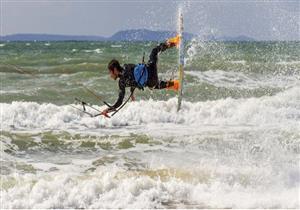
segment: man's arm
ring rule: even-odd
[[[121,78],[119,81],[119,95],[117,100],[115,104],[107,109],[108,113],[109,112],[116,110],[119,106],[121,106],[122,103],[125,95],[125,83]]]

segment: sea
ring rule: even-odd
[[[111,79],[107,69],[108,62],[115,57],[121,64],[142,62],[144,52],[146,62],[151,51],[160,42],[102,42],[80,41],[45,42],[0,42],[0,59],[1,95],[0,99],[1,129],[0,171],[1,177],[1,208],[182,208],[300,208],[300,41],[223,42],[205,41],[196,38],[185,43],[185,59],[182,108],[177,113],[177,92],[170,90],[152,90],[147,88],[135,91],[136,100],[129,102],[111,118],[89,116],[79,110],[83,107],[75,102],[75,98],[85,101],[98,110],[104,110],[106,106],[103,101],[113,104],[118,96],[118,82]],[[159,79],[167,80],[178,78],[178,50],[174,47],[160,54],[158,64]],[[86,107],[89,112],[96,114],[96,110]],[[126,98],[131,93],[128,88]]]

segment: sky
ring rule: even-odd
[[[32,0],[0,0],[0,10],[1,36],[6,35],[20,33],[35,33],[52,34],[75,35],[93,35],[109,37],[120,30],[132,29],[169,30],[176,30],[178,9],[179,7],[183,9],[185,31],[201,36],[215,35],[216,36],[234,36],[245,35],[260,40],[300,40],[300,0],[268,0],[201,0],[182,1],[160,0],[110,0]]]

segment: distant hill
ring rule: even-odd
[[[121,40],[126,41],[155,41],[166,40],[166,39],[176,35],[176,32],[174,31],[153,31],[145,29],[135,29],[131,30],[128,30],[120,31],[116,33],[109,38],[109,40],[113,41],[117,41]],[[186,40],[191,40],[193,37],[197,36],[190,33],[185,33],[183,34]]]
[[[86,40],[93,41],[101,41],[106,40],[106,38],[99,36],[86,36],[66,35],[38,34],[12,34],[14,35],[9,35],[0,37],[0,40],[3,41],[69,41],[73,40],[80,41],[88,41]]]
[[[229,41],[256,41],[255,39],[247,36],[242,35],[234,37],[226,36],[219,36],[207,35],[209,36],[204,36],[203,40],[214,41],[226,41],[224,42]]]
[[[91,36],[69,35],[41,34],[14,34],[0,37],[0,41],[158,41],[165,40],[168,38],[176,35],[176,31],[155,31],[144,29],[133,29],[131,30],[126,30],[120,31],[114,34],[110,37],[96,36]],[[225,41],[255,41],[254,39],[246,36],[228,37],[227,36],[221,37],[208,36],[203,38],[204,40]],[[194,37],[196,37],[196,35],[189,33],[184,33],[185,40],[190,40]]]

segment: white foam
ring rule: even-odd
[[[121,45],[111,45],[112,48],[121,48],[123,46]]]
[[[104,52],[100,49],[99,48],[92,50],[85,50],[83,51],[89,53],[94,52],[98,54],[100,54]]]
[[[260,76],[254,75],[256,76],[247,75],[241,72],[228,71],[216,70],[210,70],[208,71],[186,71],[186,74],[194,76],[198,78],[200,82],[206,82],[214,86],[219,87],[235,87],[243,89],[255,89],[264,87],[277,88],[283,88],[292,87],[299,84],[299,76],[297,75],[284,76],[280,75],[276,76],[277,75],[271,75],[267,76],[261,75]]]
[[[300,63],[300,61],[279,61],[281,62],[277,62],[276,64],[281,65],[299,65]]]
[[[231,184],[227,182],[220,181],[216,181],[212,183],[203,181],[194,181],[192,176],[190,180],[186,180],[182,177],[171,176],[166,179],[160,179],[160,176],[153,177],[135,172],[128,172],[114,167],[107,168],[100,168],[95,172],[85,175],[70,173],[60,174],[54,173],[41,176],[37,175],[15,176],[15,186],[1,192],[2,208],[164,208],[169,207],[220,208],[299,208],[298,193],[298,186],[286,189],[277,188],[277,186],[261,187],[245,186],[238,184]],[[3,182],[9,181],[9,177],[3,177]]]
[[[232,61],[229,61],[234,64],[238,64],[245,65],[246,63],[246,61],[244,60],[236,60]]]
[[[187,134],[197,133],[207,125],[211,125],[220,127],[225,126],[245,126],[272,127],[272,126],[300,128],[300,87],[294,87],[278,94],[274,96],[266,96],[258,98],[238,99],[227,98],[214,101],[196,102],[197,103],[183,102],[181,111],[177,113],[176,109],[177,105],[177,99],[173,98],[166,101],[140,101],[128,103],[120,112],[110,119],[102,117],[96,118],[92,118],[67,105],[63,106],[59,106],[52,104],[39,104],[35,102],[13,102],[10,104],[0,103],[2,121],[1,126],[1,130],[47,130],[51,129],[64,130],[101,130],[101,133],[106,132],[115,132],[115,128],[128,132],[128,128],[133,126],[137,130],[160,131],[163,133],[177,133],[183,135]],[[100,111],[106,106],[97,107]]]
[[[104,52],[100,49],[98,48],[93,51],[99,54]]]
[[[80,156],[79,154],[73,155],[61,151],[48,159],[42,158],[45,148],[41,145],[41,155],[34,156],[29,153],[22,159],[2,151],[15,145],[8,136],[1,137],[1,159],[6,162],[13,161],[31,166],[36,170],[35,174],[25,173],[20,169],[11,174],[1,176],[1,192],[2,208],[164,208],[168,207],[177,208],[300,208],[298,197],[299,191],[300,175],[298,165],[299,159],[296,155],[300,130],[300,86],[286,90],[276,95],[257,98],[225,99],[201,102],[184,102],[180,112],[176,113],[177,99],[173,98],[167,101],[140,101],[128,103],[117,115],[110,119],[102,118],[91,118],[66,105],[40,104],[33,102],[14,102],[10,104],[1,103],[1,129],[5,131],[32,133],[42,130],[74,131],[85,134],[92,131],[97,135],[111,135],[105,140],[95,138],[96,141],[108,142],[113,145],[118,145],[123,139],[114,138],[112,135],[125,135],[141,133],[154,136],[153,140],[161,143],[160,145],[140,144],[128,149],[118,149]],[[92,163],[108,154],[114,156],[114,161],[97,167]],[[132,160],[136,168],[128,168],[127,160]],[[95,172],[89,172],[88,168],[95,168]],[[40,151],[38,147],[33,153]],[[72,139],[73,146],[76,140]]]
[[[144,129],[146,124],[148,129],[160,129],[162,124],[180,127],[184,129],[191,126],[198,127],[203,125],[234,126],[248,125],[253,126],[272,126],[274,125],[291,126],[300,126],[300,87],[295,87],[284,91],[274,96],[266,96],[259,98],[237,99],[227,98],[214,101],[198,102],[194,103],[188,102],[183,102],[182,109],[179,113],[176,112],[177,102],[176,98],[169,99],[168,101],[140,101],[128,103],[120,112],[110,119],[102,117],[96,118],[92,118],[78,111],[70,106],[59,106],[52,104],[39,104],[35,102],[12,102],[11,104],[1,103],[1,129],[8,130],[15,129],[36,130],[59,129],[57,130],[72,129],[78,130],[114,128],[115,127],[125,126],[140,126]],[[96,107],[101,110],[106,107]]]
[[[68,58],[64,57],[63,59],[64,61],[68,61],[72,60],[72,58]]]

